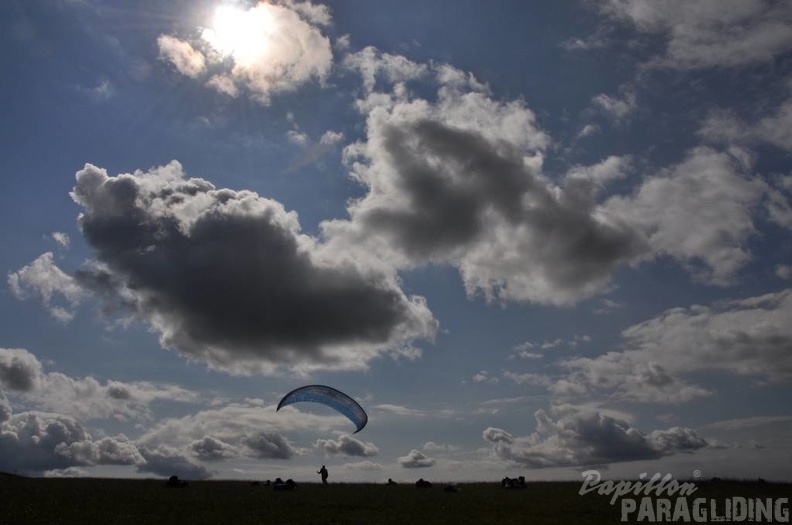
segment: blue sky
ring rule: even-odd
[[[39,475],[163,476],[315,480],[317,467],[326,463],[332,480],[496,480],[507,474],[536,479],[577,479],[589,467],[615,477],[651,472],[786,479],[792,421],[789,405],[792,374],[792,168],[792,7],[783,1],[650,0],[449,2],[124,2],[34,0],[0,6],[3,105],[0,209],[6,284],[0,297],[0,469]],[[285,392],[311,382],[346,390],[368,410],[369,425],[353,437],[351,422],[323,407],[301,404],[274,411]]]

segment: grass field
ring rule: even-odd
[[[0,524],[133,524],[137,525],[156,524],[445,524],[603,524],[620,523],[620,505],[611,506],[608,497],[595,494],[578,495],[581,483],[547,482],[530,483],[525,490],[502,490],[498,482],[460,484],[461,492],[447,494],[438,483],[431,489],[416,490],[412,485],[389,486],[369,484],[300,484],[296,492],[274,492],[271,487],[253,486],[244,481],[191,481],[188,488],[163,488],[163,480],[77,479],[26,478],[0,474]],[[694,497],[790,498],[792,485],[735,481],[700,483]]]

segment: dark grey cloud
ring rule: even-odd
[[[34,390],[39,386],[42,370],[41,364],[34,355],[22,349],[0,349],[0,386],[12,391],[25,392]]]
[[[367,443],[359,440],[348,434],[341,434],[337,440],[329,439],[319,439],[316,443],[316,447],[328,454],[338,454],[348,456],[371,457],[379,454],[379,449],[372,443]]]
[[[262,432],[251,436],[245,437],[242,441],[244,445],[248,447],[254,457],[274,459],[291,459],[298,452],[280,435],[266,432]]]
[[[681,452],[689,452],[708,446],[708,442],[691,429],[676,427],[644,434],[624,420],[593,410],[578,410],[567,406],[563,409],[550,411],[559,415],[555,421],[543,410],[538,410],[535,414],[537,426],[533,434],[523,437],[516,437],[504,430],[490,427],[483,432],[484,439],[492,445],[492,451],[496,457],[527,467],[536,468],[566,466],[580,466],[639,460],[651,460]]]
[[[0,423],[0,470],[40,474],[48,470],[101,464],[136,465],[144,461],[134,445],[123,436],[106,437],[94,442],[89,432],[76,420],[65,415],[26,412],[12,415],[5,421]]]
[[[351,261],[323,257],[313,239],[301,233],[296,213],[286,212],[280,204],[247,191],[219,190],[202,179],[186,179],[176,161],[146,173],[111,177],[91,164],[77,173],[77,184],[71,196],[86,210],[79,218],[80,230],[96,252],[97,262],[76,273],[76,280],[96,294],[108,309],[130,310],[160,332],[163,345],[179,349],[191,357],[205,360],[215,367],[248,374],[268,370],[279,364],[297,367],[359,368],[377,354],[407,344],[417,337],[432,337],[437,325],[421,298],[407,298],[398,287],[394,276],[366,271]]]

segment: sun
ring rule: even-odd
[[[273,29],[273,16],[270,4],[262,4],[248,10],[228,5],[218,6],[215,11],[212,22],[212,27],[204,30],[202,36],[212,47],[222,55],[232,57],[235,63],[244,66],[250,65],[260,59],[267,53]]]

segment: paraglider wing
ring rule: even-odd
[[[356,426],[355,434],[360,431],[366,426],[368,419],[366,412],[363,409],[356,401],[346,394],[332,387],[321,385],[308,385],[294,390],[285,395],[278,404],[277,411],[283,407],[298,402],[313,402],[323,404],[332,408],[349,418]]]

